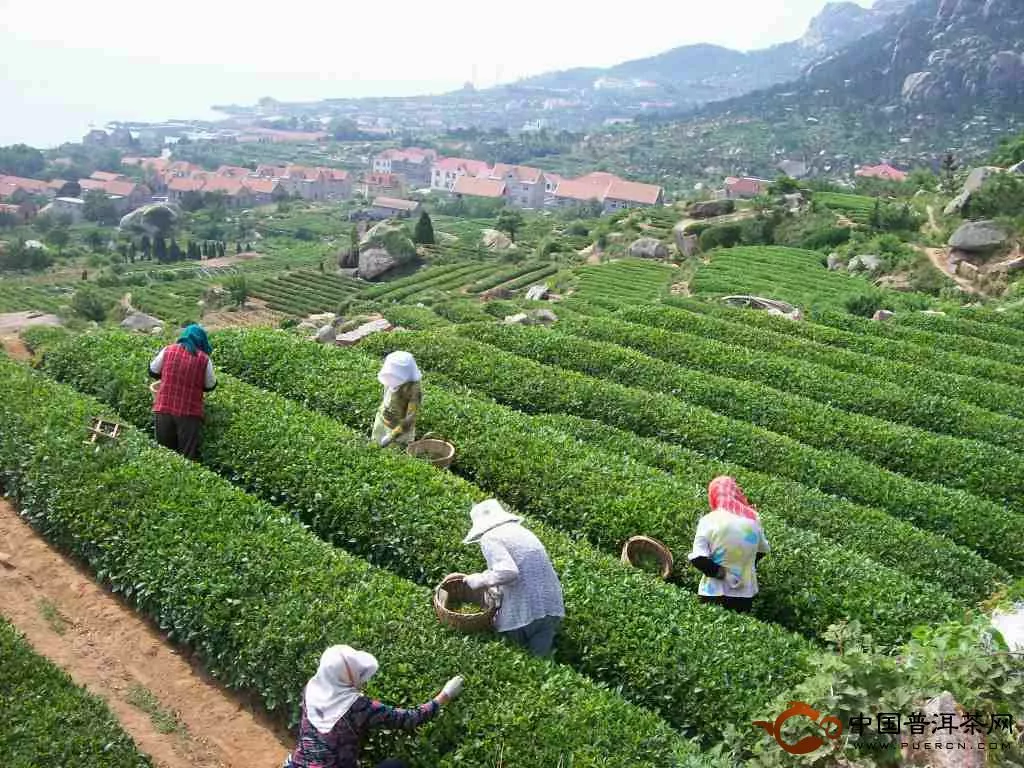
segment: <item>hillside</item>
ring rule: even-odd
[[[1019,131],[1024,103],[1024,4],[1008,0],[921,0],[892,17],[881,28],[813,66],[800,80],[706,106],[693,116],[667,116],[629,131],[598,137],[579,152],[604,159],[614,171],[646,170],[646,177],[685,183],[721,173],[775,174],[782,160],[799,161],[812,174],[848,173],[857,164],[887,159],[897,164],[937,166],[940,155],[952,150],[963,162],[982,157],[1005,135]]]
[[[621,96],[628,92],[672,98],[680,108],[729,98],[798,78],[806,67],[881,27],[897,12],[907,5],[908,0],[892,0],[878,4],[878,8],[866,9],[852,2],[831,2],[810,22],[806,34],[800,39],[761,50],[743,52],[715,45],[701,44],[682,46],[654,56],[625,62],[608,68],[580,68],[545,74],[523,80],[518,85],[574,92],[587,99],[600,100],[603,92],[616,91]]]

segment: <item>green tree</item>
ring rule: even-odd
[[[955,193],[956,189],[955,177],[958,166],[955,156],[951,153],[947,153],[943,158],[941,165],[940,179],[941,183],[941,190],[947,194],[951,194]]]
[[[82,318],[102,323],[107,317],[109,307],[108,303],[96,289],[90,285],[86,285],[75,291],[70,304],[73,312]]]
[[[63,226],[55,226],[46,234],[46,242],[57,249],[58,255],[62,255],[64,249],[70,241],[71,237],[69,230]]]
[[[152,255],[152,243],[150,237],[144,233],[141,238],[140,247],[142,254],[142,258],[145,260],[150,260]]]
[[[793,194],[799,192],[799,183],[794,179],[784,175],[778,177],[769,187],[768,194],[777,195]]]
[[[168,252],[168,261],[175,262],[182,260],[182,251],[176,240],[171,240]]]
[[[972,195],[964,213],[971,218],[1016,217],[1024,216],[1024,177],[1006,173],[1001,173],[992,176],[986,180],[980,190]]]
[[[76,198],[80,197],[82,193],[81,186],[77,181],[69,181],[64,184],[57,193],[56,197],[71,197]]]
[[[244,274],[238,274],[229,279],[226,286],[230,296],[235,306],[239,308],[244,308],[249,294],[249,291],[246,278]]]
[[[98,252],[102,248],[105,241],[105,237],[102,230],[96,228],[92,228],[86,233],[84,239],[86,243],[94,252]]]
[[[433,245],[435,242],[435,237],[431,219],[427,212],[423,210],[415,227],[413,239],[416,244]]]
[[[113,225],[119,222],[120,217],[113,201],[104,192],[97,190],[89,190],[84,197],[83,216],[86,220],[106,225]]]
[[[53,258],[42,248],[28,248],[23,241],[13,243],[9,243],[4,249],[0,249],[0,271],[41,271],[53,264]]]
[[[8,175],[24,177],[34,177],[45,169],[45,157],[39,150],[24,144],[17,144],[0,148],[0,175]]]
[[[512,209],[505,209],[499,215],[497,219],[496,228],[508,234],[512,242],[516,242],[516,232],[523,226],[523,219],[522,215],[519,211]]]

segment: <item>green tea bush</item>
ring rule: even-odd
[[[366,437],[287,400],[223,376],[211,401],[201,460],[227,477],[291,510],[322,537],[417,582],[433,585],[449,572],[477,570],[482,566],[478,551],[460,544],[470,505],[484,497],[483,491],[412,458],[366,446]],[[747,716],[776,689],[799,679],[808,647],[801,639],[768,625],[700,605],[694,595],[623,568],[619,562],[536,521],[529,524],[544,541],[562,578],[568,616],[559,652],[576,667],[617,687],[681,727],[694,727],[704,734],[715,733],[727,709],[736,720]],[[99,394],[138,424],[148,424],[150,400],[143,375],[151,350],[148,340],[117,333],[84,337],[45,352],[44,369],[86,390]],[[340,389],[357,381],[351,374],[313,368],[301,351],[324,352],[326,348],[301,342],[293,355],[279,353],[291,338],[285,333],[215,335],[213,343],[222,366],[242,359],[237,346],[258,350],[259,364],[239,367],[271,369],[293,383],[313,380],[363,426],[369,425],[379,392],[372,360],[359,356],[371,372],[363,378],[368,398],[346,397]],[[712,713],[691,696],[695,687],[723,698],[723,706]],[[728,663],[722,647],[707,642],[704,631],[712,627],[729,639]],[[732,685],[740,685],[745,695],[724,698]]]
[[[96,447],[82,445],[88,417],[106,413],[100,404],[3,359],[0,374],[5,397],[0,403],[0,477],[28,520],[47,538],[76,555],[104,582],[156,622],[174,640],[194,648],[212,675],[228,685],[257,693],[269,710],[284,710],[294,719],[303,687],[325,646],[341,642],[374,651],[382,663],[369,692],[391,702],[423,702],[451,674],[462,673],[468,678],[465,693],[437,719],[409,739],[388,735],[387,752],[398,752],[415,766],[485,765],[503,750],[513,766],[555,765],[563,759],[582,766],[626,765],[679,766],[696,764],[695,749],[652,714],[632,706],[566,668],[531,658],[507,646],[451,633],[439,625],[430,606],[430,592],[377,569],[316,539],[288,514],[252,498],[215,475],[153,444],[129,427],[116,442]],[[380,742],[373,743],[370,756],[383,757]]]
[[[88,766],[92,768],[151,768],[152,762],[141,753],[102,700],[75,684],[67,673],[34,652],[26,640],[4,618],[0,618],[0,750],[8,768],[32,768],[39,765],[70,766]]]

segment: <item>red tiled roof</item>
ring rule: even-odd
[[[168,190],[178,192],[196,192],[201,191],[206,180],[201,177],[196,178],[188,177],[172,177],[168,184]]]
[[[499,163],[494,166],[489,176],[490,179],[506,180],[510,173],[516,181],[524,183],[535,183],[539,181],[543,172],[539,169],[526,166],[511,165]]]
[[[606,172],[593,172],[573,180],[575,181],[595,186],[606,188],[612,183],[618,181],[624,181],[614,174]]]
[[[78,182],[83,190],[91,190],[102,191],[110,195],[123,196],[128,196],[135,192],[138,186],[135,182],[128,180],[114,180],[104,181],[93,179],[83,179]]]
[[[619,179],[612,182],[605,195],[606,199],[620,200],[648,205],[655,205],[661,196],[663,190],[660,186],[636,182],[632,182]]]
[[[376,197],[373,202],[374,207],[386,208],[395,210],[412,211],[419,207],[419,203],[413,201],[395,198],[385,197]]]
[[[560,198],[576,200],[586,202],[595,199],[603,201],[608,184],[603,187],[576,179],[574,180],[562,180],[557,186],[554,192],[555,197]]]
[[[272,179],[266,179],[260,178],[256,179],[248,178],[242,181],[243,186],[255,193],[262,194],[273,194],[280,186],[280,182]]]
[[[258,176],[266,178],[281,178],[288,175],[288,168],[265,164],[257,165],[256,173]]]
[[[21,177],[0,175],[0,197],[5,197],[9,196],[19,189],[29,194],[46,194],[49,189],[48,182],[35,179]]]
[[[332,168],[320,168],[330,180],[339,181],[344,181],[349,178],[349,174],[347,170]]]
[[[91,179],[102,181],[112,181],[122,179],[123,175],[115,173],[100,171],[94,171],[90,176]]]
[[[68,181],[61,179],[55,179],[48,182],[47,187],[52,190],[60,190]]]
[[[215,173],[219,176],[237,178],[243,178],[248,177],[251,172],[248,168],[226,165],[221,165]]]
[[[480,178],[468,176],[461,176],[456,179],[453,189],[454,193],[480,197],[495,198],[503,197],[505,190],[505,183],[496,179]]]
[[[908,176],[907,173],[887,164],[879,164],[881,165],[863,167],[856,170],[855,175],[859,177],[868,177],[901,182],[906,180]]]
[[[770,181],[751,177],[744,177],[740,178],[732,177],[725,178],[725,187],[728,191],[739,194],[744,194],[755,196],[766,192],[771,183]]]
[[[434,167],[441,170],[454,172],[463,171],[471,176],[475,176],[486,175],[490,173],[490,167],[486,162],[477,160],[461,158],[443,158],[438,160],[434,163]]]
[[[170,164],[168,159],[161,157],[123,157],[121,161],[121,165],[132,166],[138,166],[144,168],[151,169],[157,172],[161,172],[167,169]]]
[[[233,197],[238,196],[247,191],[242,179],[220,176],[210,176],[206,181],[202,188],[203,193],[221,193]]]

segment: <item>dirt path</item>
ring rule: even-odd
[[[921,250],[927,255],[933,266],[956,283],[961,289],[968,293],[978,293],[978,290],[974,284],[949,269],[946,249],[942,248],[934,248],[922,247]]]
[[[18,336],[10,335],[0,335],[0,346],[7,355],[16,360],[31,360],[32,354],[24,343]]]
[[[933,232],[942,232],[936,217],[935,209],[933,205],[927,205],[926,207],[928,219],[928,225]]]
[[[250,708],[198,672],[144,620],[99,586],[83,571],[44,542],[18,515],[8,502],[0,498],[0,611],[24,634],[35,650],[70,673],[74,680],[105,700],[125,729],[160,768],[279,768],[288,748],[287,734],[252,712]]]

